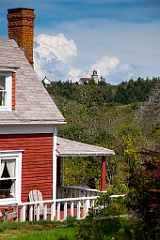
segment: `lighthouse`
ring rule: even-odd
[[[96,83],[94,84],[98,84],[98,77],[97,70],[94,69],[93,72],[92,76],[91,74],[91,79]]]

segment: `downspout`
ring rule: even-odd
[[[60,169],[61,161],[61,157],[57,157],[57,189],[56,196],[59,200],[60,196],[60,185],[61,185],[60,181],[61,173]]]
[[[64,156],[62,159],[62,184],[60,185],[64,186]]]
[[[56,125],[53,132],[53,176],[52,191],[52,199],[55,200],[56,200],[57,184],[57,157],[56,153],[57,145],[57,130]]]

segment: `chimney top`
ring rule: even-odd
[[[6,9],[9,11],[7,12],[12,12],[13,10],[13,12],[25,10],[33,10],[33,11],[35,10],[31,8],[19,7],[17,8],[12,8]]]
[[[10,39],[15,39],[20,47],[22,48],[25,54],[25,55],[32,67],[34,66],[33,59],[33,51],[34,31],[34,20],[35,18],[34,9],[21,7],[22,8],[14,8],[8,9],[7,20],[8,18],[8,35]]]

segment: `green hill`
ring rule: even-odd
[[[144,158],[137,153],[144,149],[159,150],[160,146],[160,86],[160,78],[146,79],[139,78],[135,81],[131,80],[127,82],[123,82],[117,86],[107,85],[102,81],[98,84],[80,85],[67,82],[62,83],[61,81],[45,87],[66,119],[68,124],[59,128],[58,136],[70,139],[113,149],[117,155],[108,159],[107,172],[107,178],[108,188],[114,189],[114,193],[125,193],[127,189],[126,179],[130,173]],[[98,188],[100,184],[100,159],[86,158],[77,158],[65,160],[65,184],[70,185],[93,186]]]

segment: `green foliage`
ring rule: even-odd
[[[61,237],[56,240],[69,240],[69,239],[65,234],[65,237]]]
[[[114,221],[110,219],[94,219],[89,218],[81,221],[80,221],[76,227],[75,232],[75,239],[78,240],[100,240],[111,239],[114,235],[115,237],[116,233],[120,227],[120,224],[117,218]]]
[[[148,77],[145,81],[143,78],[138,78],[137,81],[132,80],[132,79],[127,82],[123,82],[120,84],[119,84],[116,92],[114,96],[114,101],[117,102],[124,104],[130,104],[136,102],[143,102],[148,101],[149,94],[151,91],[156,85],[159,80],[158,78],[154,78],[151,80],[148,79]]]
[[[47,89],[69,124],[59,127],[59,136],[104,147],[113,149],[117,155],[108,158],[107,169],[107,189],[109,193],[120,194],[128,192],[127,196],[127,204],[131,212],[138,210],[140,219],[135,218],[124,220],[118,217],[121,214],[126,214],[127,210],[122,199],[111,200],[108,194],[99,199],[104,206],[103,210],[98,204],[96,208],[91,210],[88,217],[76,224],[71,219],[71,225],[76,226],[75,238],[78,240],[87,239],[106,240],[104,239],[114,240],[118,239],[133,240],[138,239],[147,240],[160,239],[159,232],[159,224],[160,220],[158,215],[160,211],[159,206],[159,174],[160,170],[154,160],[151,161],[146,155],[141,156],[140,153],[142,148],[159,149],[160,145],[159,138],[160,140],[160,90],[160,78],[147,79],[139,78],[135,81],[131,79],[116,86],[111,86],[105,85],[103,81],[99,85],[94,84],[82,85],[58,82],[55,86],[51,86]],[[65,160],[65,184],[87,186],[99,188],[100,184],[100,172],[101,158],[78,158]],[[151,101],[147,102],[150,97]],[[65,235],[61,237],[65,238]]]
[[[160,160],[156,160],[152,159],[151,161],[147,161],[142,164],[141,168],[137,169],[130,175],[128,180],[129,182],[129,186],[130,190],[127,196],[126,202],[128,207],[132,209],[137,212],[137,215],[139,218],[143,227],[142,229],[144,233],[145,237],[145,239],[159,239],[160,235],[160,215],[159,217],[160,209],[160,201],[159,203],[160,195]]]
[[[69,81],[63,83],[60,81],[52,85],[47,87],[47,90],[55,102],[67,121],[67,125],[58,126],[58,136],[65,138],[95,145],[115,150],[115,156],[107,158],[107,190],[112,189],[115,194],[127,193],[128,188],[128,184],[126,180],[131,172],[133,172],[143,161],[137,153],[143,148],[150,147],[150,149],[159,147],[160,131],[159,111],[160,107],[159,88],[160,78],[146,79],[139,78],[136,80],[131,80],[122,83],[116,86],[109,86],[103,83],[95,84],[80,85],[76,83],[69,83]],[[68,185],[94,186],[99,189],[100,185],[101,158],[75,158],[65,160],[65,184]],[[153,101],[146,103],[142,103],[142,101],[147,101],[150,95]]]
[[[78,220],[74,217],[70,217],[72,216],[68,217],[67,218],[67,219],[63,221],[63,224],[68,227],[74,227],[76,224]]]
[[[88,215],[84,220],[78,221],[75,230],[75,239],[78,240],[127,240],[144,239],[139,225],[137,219],[128,218],[122,217],[120,217],[120,214],[122,214],[126,213],[126,208],[125,210],[124,202],[122,198],[112,199],[110,197],[110,193],[107,194],[102,196],[101,197],[96,207],[97,208],[92,208]],[[104,204],[104,208],[99,207],[102,203]]]
[[[89,217],[97,218],[104,217],[112,217],[122,215],[127,213],[127,210],[124,203],[124,197],[118,197],[114,198],[113,196],[111,199],[110,195],[111,196],[113,192],[109,191],[108,190],[106,194],[102,194],[99,198],[97,202],[96,207],[91,209],[91,211],[89,213]]]
[[[100,185],[100,180],[101,166],[100,162],[98,158],[84,157],[86,158],[77,157],[73,157],[75,158],[66,159],[65,164],[64,171],[65,176],[69,176],[67,177],[65,177],[64,182],[65,180],[65,185],[86,186],[90,187],[95,189],[95,188],[99,189]],[[74,172],[73,170],[74,168]]]

